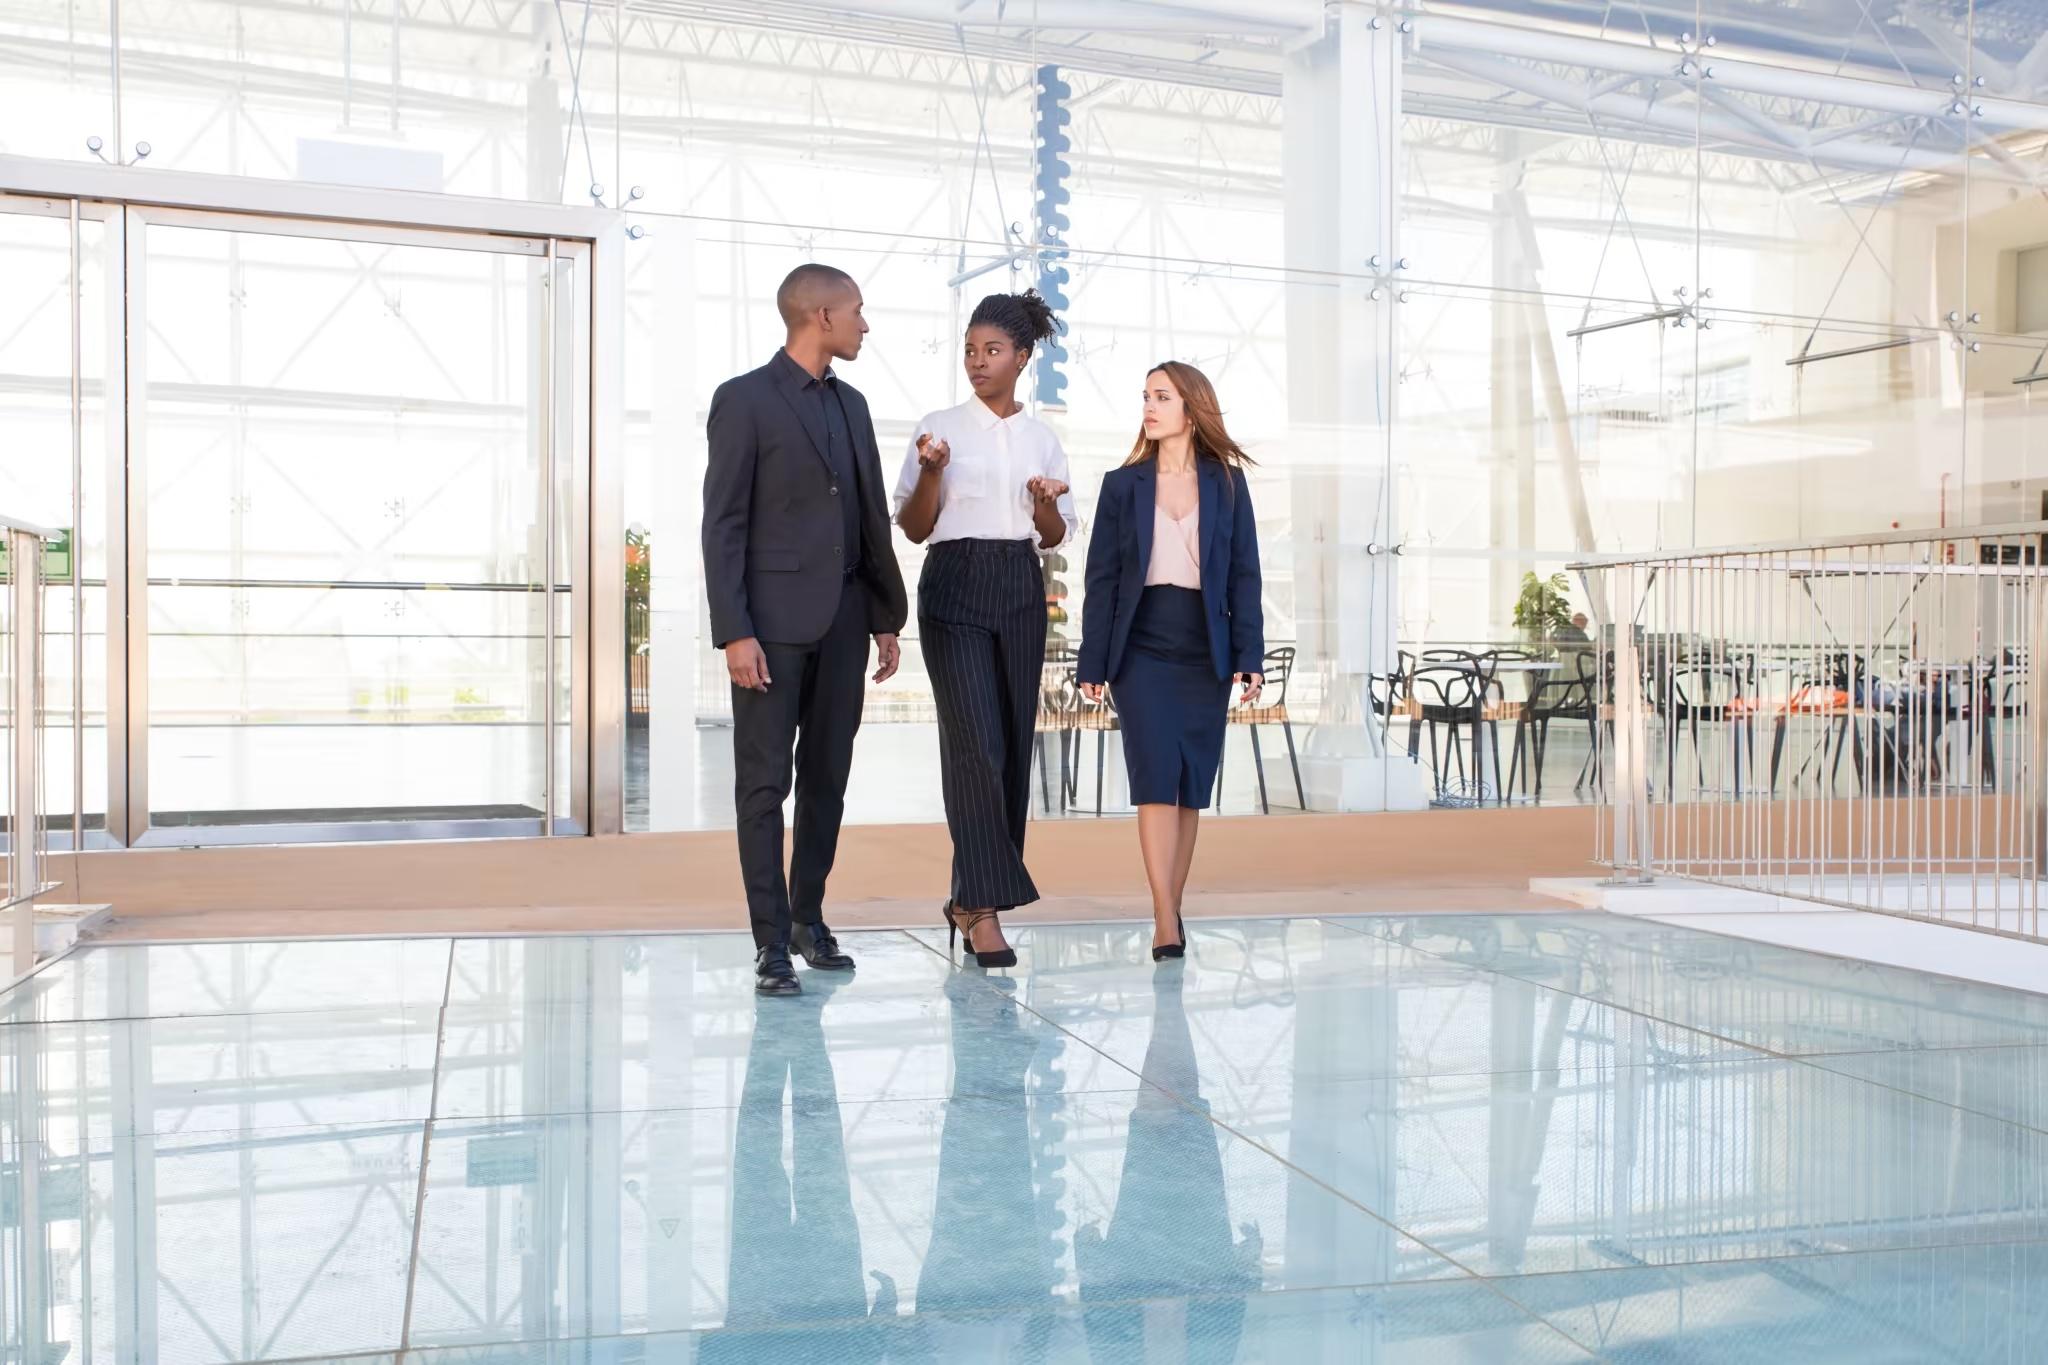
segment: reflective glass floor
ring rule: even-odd
[[[940,932],[849,933],[854,975],[805,974],[801,999],[756,1001],[747,940],[727,935],[110,946],[80,951],[0,999],[0,1272],[6,1361],[182,1362],[352,1358],[430,1362],[1085,1362],[2037,1360],[2048,1329],[2048,999],[1595,914],[1198,921],[1186,963],[1154,967],[1139,925],[1015,926],[1020,966],[996,975],[948,965]]]

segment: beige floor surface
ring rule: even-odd
[[[189,910],[114,918],[92,936],[96,940],[277,939],[299,937],[398,936],[428,934],[515,936],[563,933],[656,933],[694,931],[742,931],[748,926],[742,909],[691,905],[461,907],[432,911],[413,909],[296,910]],[[1256,894],[1191,891],[1184,911],[1188,918],[1216,918],[1478,911],[1564,911],[1575,907],[1532,892],[1524,885],[1428,883]],[[833,904],[827,919],[839,929],[938,927],[938,903],[928,899],[873,899]],[[1006,924],[1148,918],[1149,900],[1138,896],[1049,898],[1005,917]]]
[[[730,832],[564,840],[131,851],[52,860],[68,886],[57,898],[112,905],[115,916],[94,937],[124,940],[430,934],[510,934],[740,930],[746,923]],[[1588,875],[1592,812],[1582,809],[1511,810],[1224,818],[1205,822],[1186,913],[1196,917],[1560,909],[1561,903],[1530,892],[1531,879]],[[847,829],[832,880],[827,919],[839,928],[938,925],[951,852],[942,827],[875,826]],[[1149,906],[1131,821],[1053,823],[1033,831],[1029,861],[1045,899],[1009,917],[1014,922],[1147,917]]]

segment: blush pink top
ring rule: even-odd
[[[1155,504],[1155,524],[1150,559],[1144,582],[1146,586],[1164,585],[1197,590],[1201,589],[1199,538],[1200,514],[1198,503],[1183,520],[1172,518],[1162,504]]]

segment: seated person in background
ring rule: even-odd
[[[1562,671],[1559,678],[1565,681],[1592,676],[1596,670],[1595,647],[1589,635],[1589,618],[1584,612],[1573,614],[1568,624],[1557,629],[1552,642]]]

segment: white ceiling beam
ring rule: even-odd
[[[1225,37],[1182,33],[1175,42],[1095,46],[1079,31],[960,25],[905,19],[896,8],[872,4],[857,13],[811,4],[741,4],[726,0],[630,0],[629,15],[634,21],[654,17],[818,39],[825,35],[839,41],[1024,64],[1050,64],[1081,71],[1278,98],[1280,77],[1270,55],[1278,39],[1250,40],[1234,45]],[[1162,30],[1154,37],[1176,37]]]
[[[1758,129],[1763,113],[1738,118],[1674,100],[1615,93],[1593,97],[1583,88],[1561,78],[1506,61],[1465,52],[1430,49],[1428,59],[1468,75],[1585,115],[1587,136],[1623,137],[1631,126],[1647,126],[1671,134],[1712,139],[1820,165],[1863,172],[1919,171],[1960,175],[1961,156],[1915,146],[1841,137],[1820,149],[1802,147],[1800,130],[1787,128],[1768,135]]]
[[[2013,73],[2011,69],[1987,55],[1978,47],[1953,32],[1938,14],[1932,13],[1923,5],[1908,4],[1899,11],[1910,26],[1932,47],[1955,66],[1957,72],[1983,76],[2004,88],[2010,88]]]
[[[2021,96],[2028,96],[2048,83],[2048,27],[2043,32],[2031,48],[2014,67],[2010,93]]]
[[[1175,33],[1201,38],[1251,36],[1292,40],[1321,34],[1324,22],[1323,0],[837,0],[827,3],[762,5],[758,8],[806,11],[821,17],[860,21],[878,18],[1016,31],[1070,30],[1084,32]]]
[[[1824,72],[1723,59],[1710,53],[1696,59],[1678,51],[1571,33],[1523,28],[1427,13],[1414,19],[1418,50],[1441,49],[1559,63],[1600,72],[1626,72],[1663,79],[1681,79],[1680,64],[1688,60],[1712,69],[1711,79],[1722,88],[1743,93],[1784,97],[1836,106],[1929,118],[1950,118],[1959,93],[1837,76]],[[1982,112],[1970,115],[1979,126],[2005,130],[2048,131],[2048,107],[1988,96],[1966,102]]]

